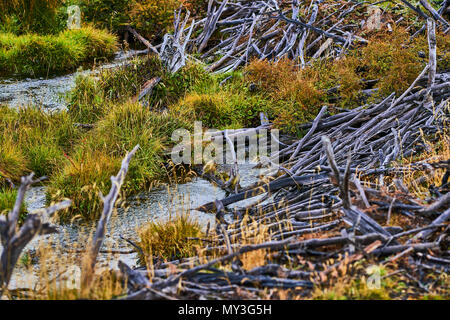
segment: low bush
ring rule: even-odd
[[[201,66],[194,64],[190,64],[175,74],[167,73],[159,60],[156,56],[147,56],[143,58],[136,58],[129,63],[113,70],[104,70],[95,78],[91,76],[79,76],[76,80],[76,85],[69,95],[69,104],[68,109],[71,116],[79,122],[88,123],[94,122],[102,117],[108,109],[109,103],[120,103],[135,99],[140,92],[147,81],[155,77],[160,77],[161,81],[153,90],[152,95],[146,99],[151,109],[164,109],[170,104],[175,103],[189,91],[193,91],[200,87],[205,87],[212,82],[211,76],[205,72]]]
[[[0,33],[0,76],[9,76],[13,75],[37,77],[38,76],[46,76],[75,70],[81,64],[90,62],[106,60],[112,57],[117,48],[116,41],[116,37],[105,31],[94,29],[90,27],[86,27],[78,30],[68,30],[56,35],[42,35],[30,34],[18,36],[11,33]]]
[[[419,51],[428,52],[426,36],[418,36],[411,42],[409,32],[397,26],[392,32],[378,32],[370,35],[368,44],[353,50],[339,60],[310,60],[309,65],[302,69],[295,65],[294,61],[282,60],[275,63],[266,61],[255,60],[245,69],[246,81],[257,85],[259,94],[269,98],[272,102],[271,113],[277,126],[289,132],[300,134],[297,130],[299,124],[312,120],[317,114],[322,105],[329,105],[329,111],[333,112],[333,107],[352,108],[361,105],[367,99],[374,101],[394,92],[399,95],[408,88],[426,64],[426,58],[420,64]],[[449,45],[449,38],[438,33],[437,37],[439,62],[437,67],[442,71],[450,66],[450,55],[446,49]],[[373,89],[369,96],[364,96],[362,89]],[[365,84],[368,79],[373,81],[369,87]]]
[[[80,136],[80,131],[74,127],[72,120],[69,118],[66,112],[59,112],[54,114],[50,114],[40,109],[31,107],[16,110],[4,106],[0,108],[2,116],[0,119],[0,186],[7,184],[8,179],[15,183],[20,183],[20,177],[33,171],[38,176],[48,176],[52,174],[54,170],[64,162],[64,155],[70,152],[75,142]]]
[[[172,114],[155,112],[134,103],[125,103],[114,105],[102,119],[96,123],[96,128],[84,135],[72,153],[67,156],[63,166],[57,170],[50,180],[48,190],[49,198],[54,199],[69,198],[73,200],[73,205],[65,218],[71,217],[74,212],[80,213],[84,219],[93,219],[98,217],[100,205],[99,192],[106,194],[110,187],[110,176],[118,172],[122,158],[138,143],[140,148],[131,164],[127,177],[122,189],[125,194],[130,194],[144,190],[156,182],[166,180],[164,154],[172,143],[169,139],[173,130],[180,128],[190,128],[191,124]]]
[[[17,195],[17,190],[13,189],[6,188],[4,189],[0,188],[0,215],[8,215],[9,212],[13,209]],[[26,205],[27,204],[23,203],[20,210],[19,222],[23,222],[27,212],[26,211]]]
[[[201,237],[202,234],[200,224],[186,214],[183,214],[163,222],[150,222],[138,229],[138,234],[141,240],[138,244],[142,249],[145,256],[139,253],[139,260],[142,265],[148,265],[152,263],[152,258],[155,257],[161,258],[169,261],[194,256],[200,244],[199,241],[191,240],[186,238]]]

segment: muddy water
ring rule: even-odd
[[[24,79],[17,79],[13,78],[5,79],[0,79],[0,104],[5,104],[14,107],[33,105],[40,106],[48,110],[61,109],[66,107],[65,95],[74,88],[77,75],[82,74],[94,74],[103,69],[115,68],[127,62],[134,56],[146,53],[147,50],[136,51],[131,50],[126,52],[118,52],[112,62],[102,65],[98,68],[91,70],[78,71],[74,73],[62,76],[52,78]]]

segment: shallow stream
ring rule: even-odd
[[[107,236],[103,249],[109,248],[121,253],[102,253],[98,260],[98,267],[111,267],[116,268],[119,258],[133,267],[137,261],[137,253],[124,253],[130,252],[131,246],[121,237],[135,241],[139,240],[135,229],[150,221],[163,221],[176,214],[187,213],[195,219],[205,228],[209,223],[213,226],[215,216],[192,210],[202,204],[225,197],[225,192],[202,178],[195,178],[190,182],[173,186],[165,186],[127,199],[127,209],[119,208],[112,218],[108,226]],[[47,79],[0,79],[0,104],[6,104],[13,108],[21,106],[38,105],[50,111],[66,108],[65,96],[75,86],[75,80],[78,74],[96,74],[102,69],[119,67],[137,55],[145,53],[145,51],[128,51],[127,53],[119,52],[114,60],[93,70],[79,71],[68,75]],[[29,256],[33,264],[38,265],[36,261],[31,258],[41,245],[57,247],[69,255],[82,256],[79,252],[73,252],[74,246],[79,250],[86,248],[85,241],[95,228],[97,223],[83,224],[75,223],[59,225],[59,234],[36,238],[25,248],[24,253]],[[25,267],[23,262],[18,262],[9,288],[30,288],[36,277]],[[26,200],[28,212],[32,212],[45,206],[45,187],[34,187],[27,194]],[[259,171],[253,168],[252,164],[240,165],[241,186],[246,186],[256,181]]]
[[[88,70],[82,70],[66,75],[50,78],[39,78],[35,79],[27,78],[8,78],[4,79],[0,78],[0,104],[5,104],[14,107],[34,105],[50,110],[61,109],[66,107],[65,95],[75,86],[75,80],[78,75],[83,74],[95,74],[104,69],[116,68],[125,63],[135,56],[146,53],[148,50],[130,50],[126,52],[121,51],[117,53],[114,59],[110,62],[102,65],[97,68]]]

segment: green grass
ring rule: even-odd
[[[62,19],[67,20],[68,19],[61,14],[63,4],[68,0],[0,0],[0,31],[5,32],[12,32],[16,34],[32,33],[47,34],[52,34],[61,31]]]
[[[51,114],[40,109],[31,107],[27,108],[15,109],[9,108],[5,106],[0,106],[0,113],[3,115],[0,118],[0,186],[6,186],[6,178],[16,183],[20,182],[20,177],[25,175],[33,171],[38,176],[50,176],[65,160],[65,154],[70,153],[75,143],[81,135],[82,132],[73,125],[73,121],[69,117],[67,112],[63,111]]]
[[[6,215],[13,209],[15,202],[17,194],[17,190],[13,189],[5,188],[4,189],[0,188],[0,215]],[[23,221],[26,215],[26,205],[24,202],[21,207],[19,221]]]
[[[71,117],[76,121],[82,123],[95,123],[103,117],[114,104],[126,102],[137,95],[146,81],[157,76],[162,76],[164,72],[157,57],[151,56],[152,57],[137,58],[124,65],[113,70],[102,70],[100,74],[96,77],[88,75],[81,75],[76,78],[75,88],[68,94],[68,110]]]
[[[78,30],[68,30],[56,35],[45,35],[29,34],[17,36],[11,33],[0,33],[0,76],[6,77],[11,75],[36,77],[62,73],[74,70],[82,64],[97,61],[101,61],[111,58],[117,49],[116,37],[104,30],[99,30],[89,27],[85,27]]]
[[[150,222],[137,230],[141,241],[138,244],[142,249],[145,256],[139,253],[139,262],[144,265],[152,263],[152,258],[156,257],[168,260],[180,259],[186,257],[190,257],[195,255],[200,244],[199,241],[187,240],[190,237],[202,237],[201,227],[198,222],[194,220],[186,214],[183,214],[170,219],[164,222]]]
[[[48,190],[50,196],[54,199],[65,197],[72,199],[73,204],[66,218],[77,212],[85,219],[93,219],[98,217],[100,207],[99,192],[106,194],[110,187],[110,176],[117,173],[120,167],[121,160],[137,143],[141,147],[134,157],[122,189],[126,195],[144,190],[152,184],[166,179],[165,161],[164,155],[172,143],[170,139],[171,133],[178,128],[189,128],[192,124],[172,114],[155,112],[134,103],[116,104],[96,125],[95,129],[84,135],[66,161],[51,178]]]
[[[97,81],[90,77],[79,78],[75,89],[70,96],[71,103],[67,111],[47,113],[37,108],[27,108],[16,110],[1,106],[2,117],[0,121],[0,183],[6,186],[8,178],[17,183],[21,176],[33,171],[39,176],[44,175],[49,176],[48,187],[48,201],[69,198],[74,201],[70,211],[64,213],[63,220],[78,215],[85,219],[97,219],[100,209],[99,192],[107,193],[110,187],[110,176],[118,172],[122,158],[138,143],[141,147],[133,160],[124,185],[122,189],[125,195],[136,193],[168,178],[165,165],[169,159],[165,155],[173,144],[170,138],[173,131],[180,128],[191,129],[194,120],[169,109],[163,112],[160,108],[176,101],[192,88],[205,87],[210,78],[199,66],[191,65],[175,76],[166,73],[155,57],[148,57],[112,72],[108,71],[102,73]],[[149,108],[130,101],[140,90],[143,82],[151,76],[162,76],[161,87],[155,88],[155,94]],[[89,131],[75,127],[76,122],[93,123],[95,128]]]
[[[113,70],[104,70],[95,78],[88,76],[81,75],[76,80],[76,86],[68,96],[69,104],[68,109],[71,116],[79,122],[88,123],[92,123],[98,120],[107,113],[110,104],[124,103],[135,98],[141,91],[146,81],[153,79],[155,77],[160,77],[161,81],[154,89],[151,96],[146,101],[152,109],[164,109],[169,105],[175,103],[188,92],[194,91],[198,88],[209,86],[213,81],[212,77],[199,65],[195,64],[190,64],[175,74],[171,74],[166,71],[159,60],[156,56],[147,56],[142,58],[137,58],[122,66]]]

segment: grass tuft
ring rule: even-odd
[[[112,57],[117,48],[116,37],[104,30],[98,30],[91,27],[86,27],[76,30],[66,30],[57,35],[47,35],[27,34],[18,36],[11,33],[0,33],[0,76],[29,76],[34,77],[43,76],[47,76],[51,74],[59,74],[74,70],[82,64],[98,61],[106,60]]]
[[[186,214],[182,214],[170,219],[165,222],[151,222],[138,229],[140,240],[138,244],[142,249],[145,255],[139,253],[139,257],[141,264],[152,265],[152,257],[157,257],[166,260],[174,260],[194,256],[198,249],[200,242],[186,239],[192,237],[201,237],[202,234],[200,224]]]

